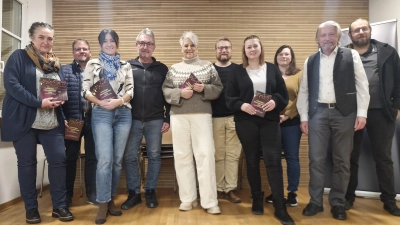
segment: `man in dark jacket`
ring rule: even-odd
[[[150,208],[154,208],[158,206],[155,192],[161,164],[161,160],[160,156],[162,140],[162,133],[169,131],[169,113],[170,105],[166,103],[161,87],[168,71],[168,67],[151,56],[155,48],[155,40],[153,32],[147,28],[140,32],[136,39],[136,46],[138,50],[139,56],[135,59],[128,61],[132,66],[134,81],[134,97],[130,102],[132,106],[132,125],[125,152],[124,161],[125,163],[127,187],[129,192],[128,199],[122,204],[121,208],[127,210],[142,202],[141,201],[140,180],[138,157],[143,136],[146,141],[146,149],[148,157],[148,161],[147,180],[145,188],[146,207]]]
[[[353,42],[348,47],[354,48],[360,55],[365,70],[368,78],[369,84],[370,102],[368,112],[366,127],[371,144],[371,148],[376,165],[376,170],[381,193],[380,197],[384,205],[384,209],[394,216],[400,216],[400,209],[396,206],[395,196],[393,162],[391,156],[392,140],[394,135],[396,120],[400,112],[400,63],[399,56],[395,49],[386,43],[382,43],[371,38],[371,27],[366,19],[358,19],[350,24],[348,35]],[[350,180],[346,195],[345,209],[349,210],[352,206],[355,199],[355,192],[358,182],[358,163],[362,145],[362,141],[364,129],[355,132],[354,137],[354,147],[351,155]]]
[[[76,39],[72,45],[72,51],[74,59],[72,63],[62,67],[68,87],[67,91],[68,95],[68,99],[63,106],[64,114],[67,120],[71,118],[82,120],[85,122],[84,123],[81,134],[84,138],[85,156],[85,172],[84,174],[87,199],[86,203],[97,205],[96,196],[96,175],[97,159],[96,159],[94,142],[91,127],[91,105],[81,95],[83,72],[91,56],[90,48],[88,42],[83,39]],[[65,142],[67,161],[66,179],[67,193],[67,204],[70,205],[73,195],[74,185],[76,174],[76,163],[80,153],[81,139],[79,141],[69,140],[66,139]]]

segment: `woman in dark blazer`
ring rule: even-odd
[[[66,206],[66,158],[64,144],[64,121],[61,108],[62,101],[56,101],[51,98],[42,98],[40,91],[40,78],[48,78],[56,80],[65,80],[60,68],[59,59],[53,54],[52,49],[54,38],[54,31],[51,25],[35,21],[29,29],[29,35],[32,42],[24,48],[14,51],[10,56],[6,64],[4,72],[4,85],[6,92],[3,104],[2,117],[3,124],[1,129],[2,141],[12,141],[14,146],[18,161],[18,176],[21,195],[25,205],[27,223],[37,223],[41,221],[38,209],[36,186],[37,163],[36,154],[36,148],[38,143],[42,144],[49,166],[50,191],[53,207],[52,216],[63,221],[73,220],[73,216]]]
[[[242,54],[242,64],[228,82],[226,90],[227,107],[234,111],[234,117],[236,130],[245,154],[247,166],[247,175],[251,190],[253,200],[252,209],[253,213],[259,215],[263,214],[263,201],[264,193],[261,189],[261,181],[259,164],[261,153],[267,169],[268,180],[274,197],[275,217],[283,224],[295,224],[287,212],[284,197],[283,179],[281,161],[280,113],[285,108],[288,103],[288,93],[284,81],[278,68],[273,64],[264,61],[264,52],[262,44],[258,36],[252,35],[245,38]],[[263,117],[256,115],[256,109],[250,104],[257,90],[271,96],[270,100],[262,106],[262,110],[266,113]]]

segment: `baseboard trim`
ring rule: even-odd
[[[0,211],[2,211],[9,207],[10,207],[22,201],[22,197],[20,196],[16,198],[4,203],[0,204]],[[44,185],[43,187],[43,191],[45,191],[49,189],[49,183],[48,185]],[[40,192],[40,188],[38,189],[37,190],[38,194]]]
[[[380,194],[382,193],[378,192],[362,191],[356,191],[355,193],[357,197],[371,198],[374,199],[380,199]],[[324,188],[324,194],[329,194],[330,190],[330,188]],[[400,194],[397,194],[395,198],[396,201],[400,201]]]

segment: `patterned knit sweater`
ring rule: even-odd
[[[195,58],[189,59],[183,59],[183,62],[172,65],[163,84],[162,88],[166,101],[171,104],[170,115],[178,114],[199,113],[212,113],[211,104],[211,100],[218,98],[223,88],[223,86],[217,72],[211,62],[200,60],[197,55]],[[191,73],[192,73],[200,80],[204,83],[204,89],[201,93],[194,91],[193,96],[189,99],[185,99],[180,96],[181,91],[180,86],[184,83]]]

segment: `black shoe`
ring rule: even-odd
[[[295,224],[293,220],[288,213],[287,210],[275,210],[274,215],[274,217],[280,221],[282,223],[280,224],[289,225],[293,225]]]
[[[345,220],[347,219],[347,215],[343,206],[337,205],[332,207],[331,212],[333,214],[333,218],[340,220]]]
[[[271,194],[265,198],[265,202],[270,203],[272,204],[273,202],[273,195]]]
[[[61,208],[55,209],[53,209],[52,216],[54,218],[59,218],[60,221],[72,221],[74,218],[71,212],[65,207]]]
[[[96,197],[94,196],[87,196],[86,204],[87,202],[87,204],[91,204],[97,206],[100,204],[96,201]]]
[[[317,214],[319,212],[323,212],[324,210],[322,206],[319,206],[313,203],[308,203],[306,207],[303,210],[302,214],[306,216],[313,216]]]
[[[127,200],[121,205],[121,209],[126,210],[130,209],[139,204],[142,203],[141,197],[141,193],[135,193],[135,191],[129,191],[129,194]]]
[[[384,209],[390,213],[392,215],[396,216],[400,216],[400,210],[397,206],[395,202],[392,202],[388,203],[384,203]]]
[[[256,215],[262,215],[264,212],[263,200],[264,196],[264,192],[260,191],[253,192],[252,190],[251,194],[252,193],[253,202],[252,203],[252,213]]]
[[[149,208],[155,208],[159,205],[158,204],[156,197],[156,194],[154,189],[148,189],[150,190],[146,190],[145,194],[146,202],[146,206]]]
[[[293,192],[289,192],[288,195],[288,197],[286,201],[286,204],[290,206],[294,206],[293,207],[298,205],[298,201],[297,194]]]
[[[355,200],[347,199],[346,200],[344,205],[344,209],[346,210],[350,210],[353,205],[354,201]]]
[[[41,221],[40,215],[37,208],[34,208],[26,210],[26,223],[33,224],[40,223]]]

